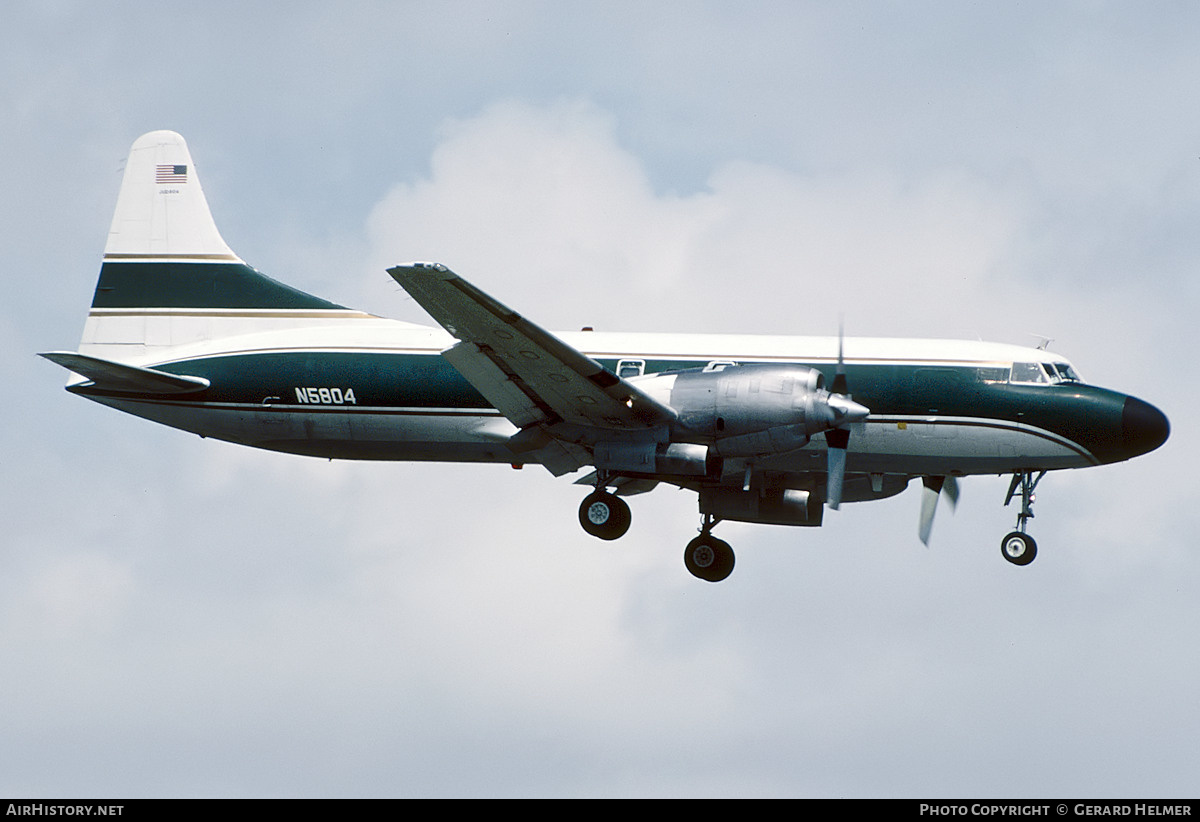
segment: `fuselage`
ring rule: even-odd
[[[440,329],[358,314],[345,316],[315,311],[313,326],[299,316],[279,317],[279,330],[241,334],[199,333],[192,343],[141,346],[136,358],[124,347],[125,362],[209,380],[208,390],[180,398],[116,396],[80,381],[73,391],[130,413],[202,435],[261,448],[326,458],[524,463],[505,443],[517,430],[439,354],[455,341]],[[1083,383],[1065,359],[1039,349],[970,341],[846,338],[845,369],[850,394],[871,411],[869,419],[853,424],[847,467],[852,473],[961,475],[1083,467],[1127,459],[1157,447],[1168,435],[1167,421],[1155,408],[1127,395]],[[838,338],[679,334],[632,334],[583,331],[558,335],[567,343],[653,394],[657,383],[677,372],[782,363],[814,367],[832,381],[837,360]],[[762,469],[801,474],[824,471],[824,438],[816,436],[806,447],[758,463]],[[197,317],[175,318],[161,310],[137,319],[162,318],[165,327],[196,324]],[[211,323],[221,328],[249,320],[209,309]]]

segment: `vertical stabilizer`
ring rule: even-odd
[[[138,363],[160,361],[169,348],[257,332],[367,316],[268,278],[242,261],[223,240],[212,217],[185,140],[173,131],[155,131],[137,138],[128,157],[98,281],[78,353],[113,361]]]
[[[170,131],[155,131],[142,136],[133,145],[129,155],[114,217],[105,249],[105,260],[175,259],[240,261],[220,235],[213,220],[185,141],[181,135]]]

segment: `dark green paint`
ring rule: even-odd
[[[243,263],[141,262],[104,262],[102,266],[92,305],[96,308],[180,308],[199,309],[214,308],[237,309],[344,309],[340,305],[306,293],[270,278]]]
[[[206,376],[213,385],[198,398],[208,402],[261,404],[265,401],[297,405],[296,389],[311,387],[354,391],[357,406],[408,408],[456,408],[486,410],[492,407],[447,361],[436,355],[330,352],[274,352],[199,359],[158,366],[159,370],[181,375]]]

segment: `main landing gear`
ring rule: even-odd
[[[696,577],[711,582],[718,582],[728,577],[734,568],[734,552],[728,543],[713,536],[711,532],[718,520],[706,514],[699,536],[688,543],[684,553],[685,567]],[[631,523],[630,507],[619,497],[606,491],[603,484],[598,483],[597,489],[583,500],[579,509],[579,521],[585,531],[595,537],[606,540],[616,540],[627,532]]]
[[[587,533],[604,540],[616,540],[627,532],[631,523],[631,513],[628,505],[621,498],[598,487],[597,490],[584,499],[579,510],[579,521]]]
[[[700,535],[687,544],[684,554],[684,561],[688,571],[698,578],[710,582],[718,582],[724,580],[732,573],[735,562],[734,552],[728,543],[713,536],[710,531],[718,521],[710,515],[705,515]]]
[[[1001,552],[1006,560],[1019,566],[1029,565],[1036,557],[1037,551],[1036,541],[1026,533],[1028,520],[1034,518],[1032,506],[1036,498],[1034,492],[1036,487],[1047,471],[1042,471],[1035,476],[1030,471],[1022,471],[1014,474],[1004,505],[1009,505],[1019,490],[1021,497],[1021,509],[1017,516],[1017,529],[1004,537],[1001,544]]]

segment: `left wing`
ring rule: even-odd
[[[442,355],[507,418],[522,431],[510,442],[515,451],[534,451],[552,472],[560,475],[589,463],[589,449],[600,441],[634,438],[665,442],[676,413],[571,346],[505,306],[437,263],[416,263],[389,268],[389,274],[459,342]]]

